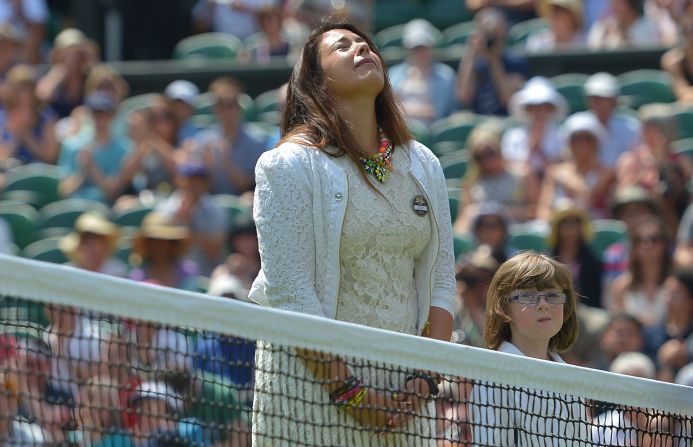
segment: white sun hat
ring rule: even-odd
[[[512,116],[517,119],[524,122],[528,121],[528,115],[526,111],[526,105],[552,104],[555,108],[554,119],[561,121],[565,117],[567,110],[567,103],[565,99],[555,88],[553,84],[547,77],[537,76],[528,80],[524,85],[522,89],[513,94],[509,102],[509,110]]]

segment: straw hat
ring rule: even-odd
[[[580,207],[573,201],[569,199],[562,199],[557,202],[553,209],[550,221],[550,231],[547,241],[550,247],[556,247],[558,242],[558,229],[560,222],[569,217],[575,217],[579,219],[582,232],[583,242],[588,243],[591,241],[593,234],[590,219],[586,211]]]
[[[80,239],[81,234],[86,233],[94,234],[102,236],[107,239],[109,247],[109,254],[116,250],[120,232],[118,226],[110,221],[103,215],[92,211],[88,211],[80,215],[75,222],[74,230],[59,241],[59,248],[70,258],[74,258]]]
[[[179,257],[186,253],[189,247],[190,241],[190,235],[189,231],[185,226],[178,224],[169,216],[159,212],[154,211],[147,214],[143,220],[141,225],[132,242],[132,251],[143,259],[149,257],[149,246],[146,241],[149,239],[179,241],[178,250],[176,256]]]
[[[560,121],[566,115],[567,109],[567,103],[565,99],[555,88],[551,81],[547,78],[541,76],[537,76],[528,80],[524,85],[522,89],[513,94],[509,102],[509,110],[512,116],[518,120],[526,122],[529,118],[525,108],[530,105],[550,104],[555,107],[554,118]]]
[[[67,28],[59,33],[54,40],[54,47],[61,50],[64,49],[77,46],[82,46],[86,45],[90,43],[90,41],[83,32],[78,29],[74,28]]]
[[[578,28],[582,28],[584,23],[583,6],[581,0],[548,0],[546,5],[550,7],[554,6],[562,8],[570,12],[573,16],[577,24]]]

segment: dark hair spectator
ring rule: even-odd
[[[611,0],[610,14],[596,21],[589,30],[588,37],[588,46],[593,49],[611,49],[644,46],[660,43],[661,39],[657,26],[647,18],[643,17],[641,11],[641,0]]]

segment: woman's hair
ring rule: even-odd
[[[573,279],[569,270],[559,262],[545,255],[530,251],[526,251],[511,258],[502,264],[494,276],[489,287],[486,312],[487,320],[484,335],[486,343],[489,349],[497,350],[503,341],[511,341],[510,317],[506,307],[510,304],[510,293],[517,289],[543,290],[553,288],[560,288],[567,298],[564,308],[563,324],[559,332],[550,339],[548,347],[550,351],[564,352],[570,349],[575,342],[578,334],[578,322],[575,309],[576,305],[576,294],[573,287]]]
[[[481,173],[477,162],[474,157],[478,153],[482,152],[487,148],[491,148],[496,151],[502,156],[501,151],[501,141],[499,133],[494,129],[487,126],[476,126],[469,136],[466,145],[469,151],[470,156],[468,164],[467,170],[462,180],[462,187],[466,188],[470,187],[480,179]]]
[[[6,78],[6,87],[4,91],[3,100],[6,109],[12,109],[19,103],[19,92],[23,89],[35,90],[36,82],[36,71],[32,66],[24,64],[20,64],[11,68],[8,72]],[[34,93],[33,98],[34,105],[37,110],[41,107],[41,103]]]
[[[85,97],[99,89],[102,84],[106,82],[110,84],[112,88],[117,100],[120,101],[127,97],[129,90],[129,85],[116,69],[107,64],[97,64],[91,68],[85,82]]]
[[[656,216],[647,216],[637,221],[630,235],[631,249],[628,264],[628,270],[630,274],[630,280],[628,288],[632,290],[636,289],[641,286],[643,263],[634,253],[633,249],[638,242],[638,239],[643,228],[655,226],[657,230],[657,236],[662,239],[664,246],[664,252],[662,261],[660,267],[660,272],[657,284],[661,285],[665,280],[671,268],[672,262],[672,254],[669,249],[669,237],[663,220]],[[652,258],[645,262],[655,262]]]
[[[286,106],[281,121],[282,138],[280,143],[297,140],[304,144],[314,147],[332,156],[347,156],[356,163],[361,155],[354,136],[347,124],[337,113],[336,97],[327,87],[321,66],[319,50],[323,34],[334,29],[342,29],[350,31],[363,38],[380,60],[385,74],[387,70],[382,56],[371,39],[361,30],[352,24],[328,19],[310,34],[302,50],[288,82]],[[376,118],[379,126],[394,146],[402,145],[412,139],[401,106],[397,99],[386,74],[383,87],[375,101]],[[336,150],[327,150],[333,146]]]

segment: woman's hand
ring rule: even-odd
[[[392,393],[384,391],[369,389],[366,395],[359,405],[355,408],[348,408],[347,411],[360,423],[365,427],[377,430],[379,434],[383,435],[395,428],[405,425],[414,417],[421,407],[422,400],[412,393],[413,389],[406,388],[401,391]]]

